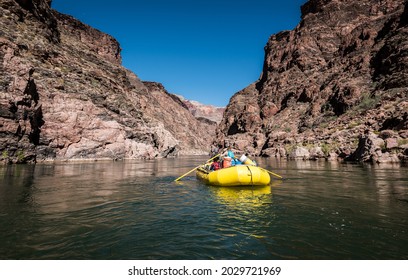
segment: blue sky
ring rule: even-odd
[[[226,106],[231,96],[258,79],[261,74],[264,56],[264,48],[270,35],[280,31],[293,29],[300,22],[300,7],[307,0],[217,0],[149,0],[141,1],[117,0],[113,1],[103,0],[52,0],[52,8],[58,11],[72,16],[89,25],[115,37],[121,45],[123,65],[145,81],[154,81],[162,83],[169,92],[182,95],[188,99],[218,106]]]

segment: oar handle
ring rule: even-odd
[[[189,171],[176,179],[173,181],[178,181],[182,178],[194,171],[198,168],[204,164],[200,164],[200,165]],[[206,163],[210,162],[211,161],[217,157],[221,155],[222,154],[217,154],[217,155],[206,161]]]

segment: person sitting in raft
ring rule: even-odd
[[[214,145],[211,145],[211,147],[210,156],[213,157],[219,153],[219,149],[218,146]]]
[[[221,156],[224,157],[229,157],[233,158],[235,157],[234,154],[231,149],[230,146],[227,146],[227,150],[224,151]]]
[[[218,157],[216,157],[210,167],[210,170],[214,170],[213,171],[217,170],[221,168],[220,158]]]
[[[235,156],[233,152],[230,147],[228,147],[226,152],[223,154],[224,158],[223,165],[224,169],[226,167],[233,166],[237,165],[242,164]]]

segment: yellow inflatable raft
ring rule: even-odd
[[[264,170],[256,166],[250,165],[237,165],[226,168],[224,168],[214,171],[209,170],[208,165],[203,165],[197,169],[196,175],[198,179],[199,179],[210,185],[219,186],[265,186],[270,184],[270,175]]]

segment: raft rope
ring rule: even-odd
[[[248,169],[251,175],[251,186],[253,187],[254,186],[253,183],[253,177],[251,169],[250,170],[249,166],[246,166]]]

